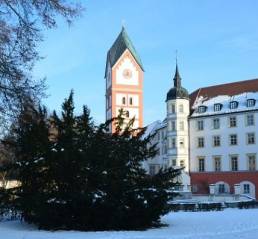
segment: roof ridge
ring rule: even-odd
[[[112,67],[115,64],[119,58],[124,52],[127,48],[128,49],[134,58],[137,63],[138,63],[142,70],[144,70],[140,57],[137,52],[136,49],[133,44],[124,27],[122,27],[122,29],[118,36],[108,51],[107,56],[108,54],[108,58],[110,61]]]
[[[251,79],[238,81],[225,83],[216,85],[212,85],[205,87],[200,87],[199,90],[204,89],[215,87],[226,85],[234,84],[239,83],[241,83],[253,81],[258,81],[258,78],[253,78],[255,79]]]

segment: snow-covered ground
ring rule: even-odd
[[[171,213],[161,219],[163,222],[168,224],[170,226],[157,229],[152,229],[145,231],[122,231],[116,232],[112,231],[108,232],[76,232],[70,231],[66,232],[62,231],[54,232],[40,231],[33,227],[16,221],[10,222],[0,222],[0,238],[3,239],[205,239],[209,238],[216,239],[258,239],[258,209],[249,209],[245,210],[233,209],[225,209],[227,210],[216,212],[183,212]]]

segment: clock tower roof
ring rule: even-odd
[[[110,63],[111,67],[113,67],[117,61],[119,59],[126,49],[128,49],[134,58],[135,60],[139,65],[142,70],[144,70],[143,67],[141,60],[126,31],[124,27],[125,26],[123,26],[121,31],[117,38],[110,49],[109,50],[107,54],[107,63],[108,65],[108,61]],[[106,73],[107,71],[107,66],[106,64]]]

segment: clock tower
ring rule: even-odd
[[[126,32],[123,26],[119,35],[109,50],[107,54],[106,67],[105,73],[106,87],[106,120],[110,119],[117,116],[119,114],[119,110],[122,109],[126,112],[126,117],[129,119],[135,118],[133,128],[143,127],[143,67],[140,58],[135,49],[129,37]],[[110,125],[110,131],[114,133],[114,125]]]

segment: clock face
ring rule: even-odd
[[[123,75],[125,79],[130,79],[132,76],[132,71],[130,69],[126,69],[123,71]]]

